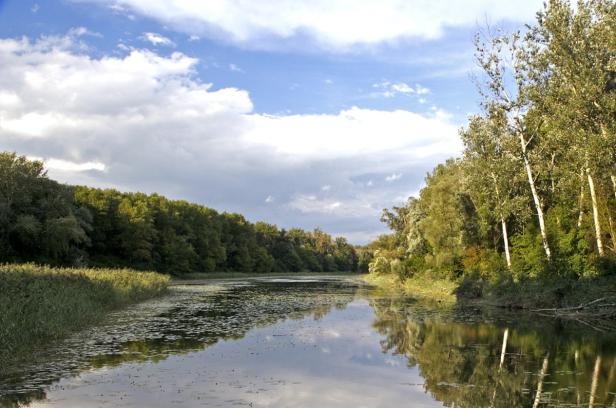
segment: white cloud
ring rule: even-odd
[[[307,195],[299,194],[292,199],[288,205],[292,208],[306,214],[325,214],[341,216],[350,218],[367,217],[378,217],[380,209],[374,208],[369,201],[362,197],[358,197],[347,199],[325,198],[319,198],[313,195]]]
[[[415,91],[415,93],[419,95],[423,95],[429,93],[430,91],[429,89],[418,84],[416,84]]]
[[[541,0],[525,0],[514,2],[478,0],[457,1],[435,0],[347,0],[261,1],[255,2],[238,0],[201,1],[167,0],[116,0],[115,4],[125,7],[132,12],[152,17],[179,30],[195,34],[209,34],[238,43],[260,46],[276,41],[285,41],[307,37],[323,47],[341,52],[357,45],[372,45],[395,42],[407,38],[433,39],[441,37],[446,27],[474,27],[479,19],[487,18],[491,21],[509,20],[518,22],[531,20],[542,5]],[[106,5],[107,0],[85,0]]]
[[[60,159],[53,159],[55,158],[46,159],[39,157],[33,156],[29,156],[29,159],[43,161],[46,169],[50,170],[54,170],[68,172],[75,172],[92,171],[92,170],[99,171],[105,171],[106,167],[104,163],[96,162],[88,162],[78,163]]]
[[[268,115],[255,113],[248,92],[233,88],[216,89],[199,79],[194,68],[199,60],[178,52],[165,57],[148,50],[131,49],[126,55],[94,58],[83,53],[75,37],[48,37],[38,41],[0,39],[0,150],[14,150],[21,154],[47,158],[51,176],[65,182],[161,193],[174,197],[198,201],[222,210],[243,212],[253,220],[261,219],[288,227],[296,225],[306,228],[322,227],[328,231],[346,231],[357,236],[367,236],[382,228],[378,221],[378,213],[401,193],[395,183],[369,186],[373,180],[404,172],[406,189],[412,189],[425,172],[437,162],[461,151],[456,126],[446,113],[438,110],[429,115],[400,110],[384,111],[355,107],[332,114],[296,115]],[[309,195],[316,190],[329,196],[325,198]],[[263,198],[272,187],[276,187],[276,195]],[[327,187],[336,185],[335,194]]]
[[[175,47],[175,43],[168,38],[159,34],[151,32],[146,32],[139,38],[149,42],[155,46],[164,46]]]
[[[324,191],[329,191],[331,190],[331,186],[329,185],[325,185],[321,187],[321,190]]]
[[[236,72],[243,73],[244,73],[244,70],[239,67],[235,64],[231,63],[230,65],[229,63],[229,70]]]
[[[393,152],[406,155],[407,160],[419,159],[435,155],[456,155],[460,150],[460,144],[457,134],[457,126],[449,122],[447,117],[443,114],[430,117],[403,110],[383,111],[354,107],[334,115],[330,114],[315,115],[311,114],[277,116],[253,115],[246,117],[252,124],[242,136],[244,142],[268,146],[289,160],[298,161],[339,158]]]
[[[395,173],[386,177],[385,180],[388,182],[392,182],[398,180],[402,178],[402,174],[400,173]]]
[[[380,90],[371,94],[370,96],[391,98],[401,94],[402,95],[424,95],[430,92],[429,89],[419,84],[417,84],[413,87],[403,82],[392,83],[389,81],[382,81],[382,82],[373,84],[372,87]]]

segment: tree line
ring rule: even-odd
[[[426,271],[439,277],[458,279],[470,276],[518,281],[536,277],[581,278],[616,272],[616,2],[609,0],[578,1],[575,7],[565,0],[549,0],[537,15],[536,22],[512,34],[488,28],[475,37],[476,59],[482,73],[475,78],[480,94],[482,113],[471,117],[460,133],[464,146],[462,157],[441,163],[426,176],[424,188],[403,206],[384,210],[382,220],[392,229],[392,234],[381,236],[369,246],[377,251],[370,265],[371,272],[396,274],[403,278]]]
[[[311,271],[315,272],[356,271],[360,268],[367,269],[368,260],[364,257],[361,263],[355,248],[342,237],[334,238],[321,230],[307,231],[296,228],[287,230],[262,222],[252,223],[238,213],[221,213],[206,207],[184,201],[170,200],[158,194],[126,193],[115,190],[65,185],[48,178],[42,162],[28,159],[13,152],[0,152],[0,262],[23,262],[30,261],[55,265],[128,267],[143,270],[153,270],[176,275],[197,272],[230,271],[263,273]]]

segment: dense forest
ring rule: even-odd
[[[35,262],[55,265],[128,267],[141,270],[152,270],[178,275],[196,272],[230,271],[245,272],[355,271],[367,268],[368,260],[365,253],[360,260],[354,247],[342,237],[333,238],[319,229],[309,232],[295,228],[287,231],[263,222],[251,223],[241,215],[232,213],[219,213],[212,209],[183,201],[175,201],[156,194],[125,193],[114,190],[64,185],[48,178],[42,162],[29,160],[10,152],[0,153],[0,262]]]
[[[537,15],[536,23],[512,34],[487,29],[476,36],[476,59],[481,71],[475,78],[480,93],[482,113],[472,117],[460,133],[464,146],[463,156],[438,165],[427,176],[418,197],[411,197],[404,206],[384,210],[382,219],[392,231],[369,245],[376,253],[369,270],[375,274],[390,274],[405,279],[419,274],[466,283],[481,293],[482,287],[471,283],[515,283],[537,278],[571,280],[616,273],[616,2],[604,0],[579,1],[575,7],[563,0],[550,0]]]

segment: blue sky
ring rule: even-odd
[[[477,0],[462,2],[416,0],[348,1],[263,1],[219,0],[206,2],[171,0],[78,0],[0,1],[0,147],[46,161],[51,176],[65,182],[160,193],[205,204],[216,209],[241,212],[253,221],[264,220],[285,227],[321,228],[333,234],[347,236],[353,243],[365,243],[386,229],[378,221],[381,208],[399,204],[420,189],[424,174],[440,161],[457,154],[461,148],[456,132],[470,114],[478,111],[478,96],[470,75],[474,73],[472,35],[487,23],[510,30],[532,21],[541,1],[508,2]]]

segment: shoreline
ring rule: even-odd
[[[488,307],[522,311],[548,317],[579,321],[601,331],[612,331],[616,329],[616,276],[605,276],[592,279],[583,279],[575,281],[558,281],[548,282],[537,280],[523,283],[494,286],[485,285],[482,294],[469,296],[458,283],[446,280],[417,277],[407,279],[403,282],[391,275],[375,276],[369,274],[361,278],[366,282],[384,290],[402,293],[407,296],[430,300],[453,305]]]
[[[128,269],[88,268],[65,268],[31,264],[0,264],[0,308],[3,312],[0,316],[0,362],[12,360],[52,341],[64,338],[69,334],[88,327],[102,320],[108,312],[162,295],[167,291],[170,280],[168,276],[154,272],[142,272]]]

